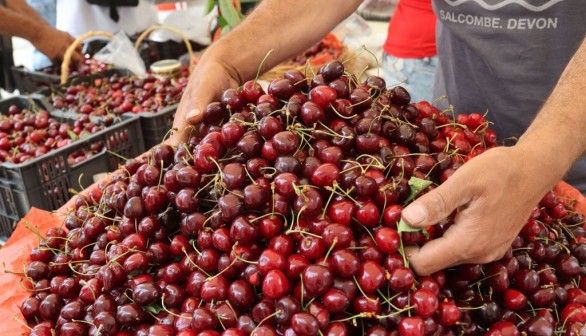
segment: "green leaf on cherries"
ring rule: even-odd
[[[68,129],[67,132],[69,136],[72,140],[78,140],[79,138],[79,137],[76,133],[71,130]]]
[[[414,200],[419,194],[433,183],[432,181],[422,179],[415,177],[411,177],[408,182],[409,185],[411,189],[411,193],[406,202],[410,202]]]
[[[403,232],[420,232],[427,238],[429,238],[429,233],[425,229],[419,228],[415,228],[410,226],[401,218],[397,226],[397,231],[401,237],[400,244],[400,253],[404,260],[406,267],[410,267],[409,266],[408,260],[405,254],[401,234]],[[415,177],[411,177],[408,183],[412,192],[404,204],[407,204],[414,200],[420,193],[432,184],[432,182],[427,180],[422,179]]]
[[[145,309],[155,315],[160,313],[163,309],[163,307],[159,305],[155,304],[152,304],[147,306],[146,305]]]
[[[397,231],[399,234],[403,232],[417,232],[421,231],[426,238],[429,238],[429,233],[425,230],[421,228],[417,228],[409,226],[403,219],[400,219],[399,223],[397,225]]]

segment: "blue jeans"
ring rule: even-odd
[[[56,23],[56,0],[27,0],[27,3],[45,19],[51,26],[55,27]],[[35,49],[33,53],[33,69],[38,70],[50,66],[52,63],[50,59],[46,57],[43,53]]]
[[[412,59],[398,58],[385,53],[383,56],[383,72],[384,78],[388,86],[400,85],[407,89],[411,96],[411,101],[416,102],[424,100],[430,102],[437,97],[433,97],[433,89],[435,73],[438,62],[437,56],[417,59]]]

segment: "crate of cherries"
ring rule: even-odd
[[[172,126],[175,112],[183,91],[187,84],[189,73],[188,68],[183,68],[179,77],[175,78],[156,77],[148,74],[144,79],[131,75],[127,70],[112,69],[97,75],[78,78],[66,85],[48,89],[41,93],[48,97],[50,106],[56,109],[92,116],[102,116],[110,114],[119,115],[126,113],[138,114],[140,118],[146,147],[149,148],[161,142]]]
[[[140,125],[137,117],[121,117],[107,116],[97,121],[84,114],[71,118],[43,109],[42,102],[37,98],[15,97],[0,102],[0,203],[0,214],[4,238],[10,234],[12,222],[24,216],[32,206],[48,210],[55,210],[62,206],[71,196],[70,192],[72,188],[79,190],[90,185],[95,174],[115,170],[121,160],[107,151],[113,151],[132,158],[140,153],[140,144],[132,143],[140,140]]]
[[[52,64],[51,66],[37,70],[30,70],[23,66],[17,66],[10,68],[14,77],[16,87],[21,94],[34,93],[52,86],[59,85],[61,81],[61,68]],[[69,71],[70,75],[69,78],[70,80],[79,76],[85,76],[98,73],[106,70],[111,67],[107,64],[100,63],[86,55],[86,57],[81,64],[74,66],[70,66]]]
[[[545,194],[503,258],[485,265],[461,265],[426,276],[415,275],[404,256],[404,246],[423,244],[442,235],[452,224],[448,221],[423,231],[405,231],[400,219],[402,210],[411,200],[441,184],[468,161],[497,145],[496,136],[483,116],[474,112],[457,119],[425,102],[411,103],[409,93],[399,85],[388,89],[383,79],[372,75],[360,83],[336,61],[325,64],[311,81],[296,69],[271,82],[266,93],[255,80],[223,92],[221,100],[207,105],[198,134],[176,148],[161,143],[140,159],[127,160],[123,169],[77,197],[62,227],[50,229],[31,252],[24,275],[32,290],[19,308],[31,335],[220,335],[224,336],[297,335],[309,336],[358,335],[584,335],[586,320],[586,234],[583,215],[572,211],[572,204],[552,192]]]

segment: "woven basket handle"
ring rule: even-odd
[[[189,71],[191,72],[194,66],[194,54],[190,43],[186,36],[180,30],[173,27],[160,25],[154,25],[143,32],[137,39],[135,43],[135,48],[138,50],[142,41],[151,33],[156,30],[166,30],[175,33],[181,37],[186,46],[189,56]]]
[[[114,38],[113,34],[107,32],[99,31],[92,31],[94,32],[89,32],[81,36],[74,41],[68,48],[65,53],[63,61],[61,65],[61,84],[66,84],[69,74],[69,67],[71,62],[71,58],[76,49],[87,39],[91,37],[100,36],[110,39],[110,40]]]

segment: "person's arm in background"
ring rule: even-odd
[[[66,32],[60,31],[52,27],[23,0],[6,0],[6,7],[0,7],[0,33],[23,38],[29,41],[44,54],[55,63],[59,63],[62,59],[67,49],[75,39]],[[72,57],[73,63],[81,61],[82,57],[79,52],[75,52]]]
[[[552,93],[531,125],[515,146],[494,148],[468,162],[443,184],[415,201],[403,210],[403,219],[413,226],[422,227],[433,225],[450,215],[456,209],[460,209],[453,224],[443,237],[426,243],[422,248],[409,251],[411,266],[420,274],[428,274],[457,264],[468,263],[484,263],[496,260],[503,256],[527,220],[533,208],[540,200],[564,175],[586,150],[586,97],[583,93],[586,89],[586,40],[584,40],[565,70]]]
[[[190,131],[188,126],[201,122],[206,105],[213,100],[218,98],[223,89],[237,86],[255,75],[264,56],[273,48],[274,51],[263,66],[263,70],[267,70],[284,60],[298,54],[320,40],[340,22],[353,13],[362,0],[343,1],[335,0],[265,0],[239,25],[232,31],[215,42],[204,54],[191,77],[176,114],[174,126],[177,130],[170,140],[171,144],[177,144],[187,138]]]
[[[38,22],[46,23],[46,20],[33,8],[24,0],[5,0],[6,6],[10,9],[14,11],[22,14]]]

